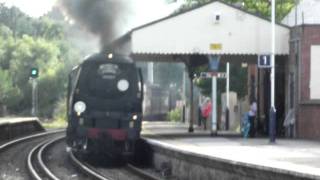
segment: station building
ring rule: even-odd
[[[286,69],[286,110],[287,114],[286,125],[291,128],[288,131],[289,135],[301,138],[316,139],[320,139],[320,77],[319,79],[320,71],[320,1],[314,0],[303,0],[283,19],[282,23],[290,26],[290,39],[289,43],[290,47],[290,54]]]
[[[172,15],[136,28],[114,42],[112,47],[115,52],[126,52],[136,61],[174,62],[184,62],[187,66],[202,64],[204,57],[212,55],[219,56],[221,62],[240,64],[244,62],[248,64],[248,82],[244,85],[248,86],[248,97],[256,97],[258,101],[258,124],[262,124],[264,131],[267,132],[269,118],[270,100],[270,71],[265,69],[258,69],[257,62],[259,55],[271,53],[271,25],[270,21],[255,14],[249,13],[238,7],[216,0],[185,12]],[[315,138],[320,139],[320,130],[316,128],[320,123],[317,117],[320,113],[320,81],[315,78],[320,69],[319,52],[320,36],[318,23],[306,25],[303,20],[293,26],[289,23],[276,24],[276,66],[276,102],[278,135],[285,134],[292,137]],[[190,127],[192,128],[196,118],[194,114],[195,109],[191,105],[190,116]],[[189,74],[190,82],[193,82],[193,74]],[[190,83],[190,92],[193,92],[193,83]],[[292,12],[285,18],[290,19]],[[315,2],[317,0],[304,0]],[[193,96],[190,101],[193,102]]]

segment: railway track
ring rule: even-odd
[[[22,163],[26,158],[28,153],[32,147],[33,147],[38,143],[57,136],[58,135],[64,133],[64,130],[54,130],[56,131],[51,131],[32,135],[13,140],[3,144],[0,147],[0,170],[1,174],[0,175],[0,179],[28,179],[29,176],[28,171],[24,163]]]
[[[43,158],[45,155],[45,151],[53,144],[65,138],[62,136],[51,140],[45,141],[40,143],[29,152],[27,160],[27,166],[30,173],[33,178],[37,180],[48,179],[55,180],[59,180],[59,178],[55,175],[52,172],[45,163],[43,159]]]
[[[162,179],[150,173],[136,167],[134,165],[128,164],[123,167],[113,168],[97,168],[87,163],[82,161],[75,155],[71,152],[70,153],[70,158],[72,161],[72,163],[82,171],[87,174],[92,178],[99,180],[119,180],[124,179],[139,180],[143,179],[150,180],[159,180]]]
[[[52,131],[41,133],[36,134],[24,137],[10,141],[1,145],[0,148],[0,152],[4,151],[8,149],[14,145],[30,140],[37,138],[46,136],[59,133],[65,132],[65,130],[54,130],[56,131]]]
[[[161,179],[131,165],[129,165],[118,167],[96,167],[79,159],[71,152],[66,153],[63,140],[65,136],[61,136],[64,130],[59,130],[57,131],[47,132],[21,138],[4,144],[0,146],[0,159],[6,159],[0,167],[1,174],[0,179],[24,179],[47,180],[51,180],[70,179],[70,177],[63,174],[68,174],[77,175],[77,179],[85,180],[90,179],[109,180],[133,179],[131,180],[145,179],[156,180]],[[61,156],[60,160],[58,158],[50,160],[49,156],[53,156],[48,151],[57,151],[57,149],[61,149],[56,154],[56,156]],[[64,167],[59,167],[65,170],[62,172],[56,169],[54,170],[53,166],[57,166],[57,161],[65,161],[66,162],[58,162],[64,165]],[[21,163],[21,159],[25,159],[27,166],[25,166],[25,163]],[[15,159],[15,163],[11,164],[12,159]],[[76,169],[73,172],[69,172],[72,168]],[[12,165],[11,173],[8,173],[9,170]],[[65,165],[68,160],[69,165]]]
[[[95,179],[100,180],[113,180],[112,178],[104,176],[101,174],[90,165],[84,162],[83,162],[76,157],[72,151],[70,151],[69,154],[71,160],[74,165],[83,172],[88,175]]]

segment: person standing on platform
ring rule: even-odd
[[[250,127],[249,133],[250,137],[254,137],[255,135],[255,121],[257,109],[257,103],[254,101],[252,101],[250,105],[250,109],[248,113],[249,117]]]
[[[204,120],[203,125],[204,123],[204,130],[208,129],[207,128],[207,125],[210,120],[211,113],[212,109],[212,105],[211,100],[210,98],[206,98],[205,102],[202,107],[201,110],[202,115]]]

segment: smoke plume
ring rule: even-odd
[[[119,36],[119,30],[122,24],[126,23],[126,19],[130,10],[128,3],[124,0],[60,0],[59,3],[67,13],[70,16],[79,23],[83,25],[90,31],[95,34],[99,36],[101,41],[101,48],[108,44],[112,41]]]

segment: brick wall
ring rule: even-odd
[[[320,25],[318,26],[306,26],[301,28],[303,28],[301,46],[301,62],[302,60],[301,67],[301,101],[309,101],[310,99],[310,91],[309,87],[310,75],[310,63],[311,45],[320,45]]]
[[[320,139],[320,105],[318,104],[305,104],[300,106],[298,114],[298,121],[300,121],[297,128],[298,132],[298,137],[302,138],[315,139]]]
[[[297,133],[298,137],[304,138],[315,139],[320,139],[320,103],[310,101],[310,65],[311,61],[310,57],[311,53],[311,45],[320,45],[320,25],[307,25],[300,27],[301,36],[301,40],[300,47],[301,53],[300,58],[301,58],[299,78],[300,84],[300,96],[297,114]],[[320,77],[320,71],[319,74]]]

